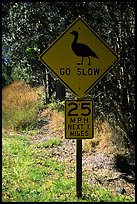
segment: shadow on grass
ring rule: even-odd
[[[135,183],[135,165],[133,161],[131,162],[132,161],[128,159],[127,156],[126,156],[119,154],[115,156],[115,164],[114,166],[116,170],[122,173],[122,175],[120,177],[130,183]]]
[[[20,129],[24,130],[28,130],[26,131],[30,130],[34,130],[39,129],[43,126],[48,124],[50,122],[46,119],[38,119],[34,120],[35,121],[28,123],[30,122],[28,122],[23,125],[22,126]]]

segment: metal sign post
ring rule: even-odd
[[[77,139],[76,142],[76,189],[77,197],[80,198],[82,197],[82,139]]]

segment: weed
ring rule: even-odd
[[[122,196],[114,194],[113,194],[110,189],[104,188],[99,188],[95,186],[94,185],[91,191],[91,196],[93,200],[93,201],[98,202],[130,202],[131,200],[127,198],[125,198],[125,197],[121,195]]]
[[[60,145],[61,143],[61,142],[60,138],[55,138],[57,139],[51,139],[42,143],[38,144],[37,147],[42,148],[54,147]]]
[[[49,102],[51,103],[48,104],[48,106],[51,110],[64,111],[65,105],[65,101],[57,101],[53,100]]]

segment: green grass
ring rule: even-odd
[[[36,146],[39,148],[44,148],[53,147],[57,146],[61,144],[61,139],[59,138],[55,138],[57,139],[51,139],[47,141],[40,143]]]
[[[83,198],[78,200],[76,196],[76,190],[75,171],[75,167],[70,164],[62,164],[49,154],[48,147],[56,146],[60,144],[60,140],[54,139],[49,140],[49,142],[44,142],[38,145],[39,144],[32,143],[30,136],[25,136],[19,135],[11,136],[4,134],[2,142],[2,155],[3,153],[2,162],[2,196],[3,202],[79,202],[115,202],[119,201],[124,202],[133,201],[127,199],[123,196],[118,196],[114,195],[109,189],[100,189],[93,185],[91,186],[87,185],[83,180]]]

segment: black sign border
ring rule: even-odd
[[[94,120],[93,122],[94,118],[94,101],[91,99],[77,99],[79,100],[66,99],[65,101],[65,139],[75,139],[79,140],[84,139],[93,139],[94,137]],[[66,106],[66,102],[80,102],[78,101],[83,102],[87,101],[88,103],[88,101],[92,102],[92,137],[83,137],[85,136],[78,138],[79,137],[74,137],[68,138],[66,135],[67,135],[66,132],[67,134],[66,123],[67,113]]]

